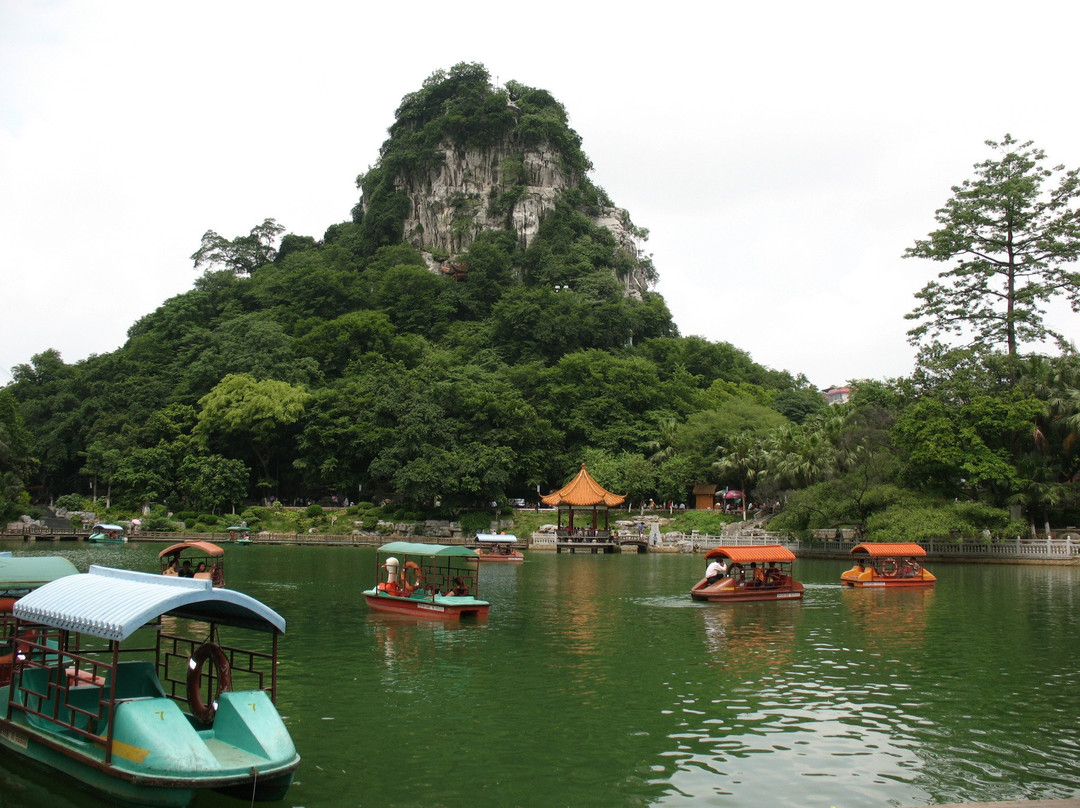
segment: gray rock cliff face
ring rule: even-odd
[[[553,209],[558,195],[570,187],[571,181],[562,168],[558,154],[553,149],[522,150],[520,146],[505,142],[493,148],[445,148],[442,161],[429,175],[417,180],[398,180],[397,187],[411,199],[411,208],[405,223],[404,239],[421,251],[432,271],[447,271],[458,256],[467,250],[480,232],[511,226],[522,248],[527,247],[536,236],[544,216]],[[613,233],[621,249],[631,257],[636,267],[624,280],[627,294],[639,298],[650,283],[641,262],[639,243],[626,210],[611,207],[603,209],[595,223]],[[514,191],[519,185],[524,187],[520,193]]]

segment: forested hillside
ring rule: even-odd
[[[561,105],[546,92],[514,83],[494,88],[481,65],[457,65],[404,99],[375,165],[357,180],[362,194],[348,221],[330,224],[321,236],[288,233],[271,218],[233,239],[208,230],[193,258],[199,274],[191,289],[138,320],[121,349],[69,365],[48,349],[13,370],[14,381],[0,393],[0,505],[7,520],[71,493],[122,509],[218,512],[266,501],[393,500],[412,515],[452,514],[560,487],[584,460],[600,482],[632,499],[688,503],[695,483],[745,489],[753,500],[788,503],[777,523],[795,529],[854,523],[872,531],[1016,532],[1008,510],[1024,525],[1050,518],[1076,519],[1077,364],[1071,354],[1052,360],[936,347],[923,352],[923,369],[913,379],[859,383],[852,404],[830,408],[804,378],[762,367],[736,346],[680,335],[662,298],[647,288],[659,271],[602,222],[613,203],[589,178],[590,165]],[[462,237],[433,242],[412,222],[427,178],[440,170],[446,155],[495,145],[521,155],[500,164],[499,185],[482,198],[448,200],[458,213],[440,220]],[[541,195],[525,170],[537,150],[556,157],[561,181],[524,239],[525,199]],[[646,237],[624,217],[627,233]]]

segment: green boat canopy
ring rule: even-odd
[[[13,556],[9,553],[2,553],[0,557],[0,592],[20,593],[37,588],[47,583],[62,577],[78,574],[78,569],[68,559],[58,556]]]
[[[175,577],[95,566],[87,574],[67,576],[44,585],[17,601],[12,611],[19,619],[111,640],[124,640],[138,629],[164,614],[263,631],[285,633],[285,620],[273,610],[248,595],[223,588],[215,588],[210,580]]]
[[[378,553],[392,553],[417,556],[477,556],[476,550],[460,545],[443,545],[403,542],[398,541],[385,544],[379,548]]]

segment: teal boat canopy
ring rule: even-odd
[[[2,553],[0,557],[0,592],[22,592],[37,588],[54,580],[67,576],[78,574],[78,569],[68,559],[58,556],[14,556],[9,553]]]
[[[248,595],[223,588],[215,588],[210,580],[175,577],[116,569],[93,565],[87,574],[67,576],[44,585],[17,601],[12,611],[19,619],[111,640],[122,641],[140,628],[163,614],[269,632],[285,633],[285,620],[273,610]]]
[[[121,525],[100,523],[93,526],[92,531],[96,533],[110,531],[123,532],[124,528]]]
[[[403,542],[399,541],[386,544],[379,548],[378,553],[395,553],[404,555],[423,556],[477,556],[476,550],[460,545],[443,545]]]

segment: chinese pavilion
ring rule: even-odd
[[[566,486],[548,495],[541,497],[543,504],[558,508],[557,538],[559,543],[610,543],[612,538],[609,528],[609,508],[621,505],[625,500],[625,495],[618,495],[606,490],[589,474],[583,462],[580,471]],[[603,526],[599,525],[603,514]]]

